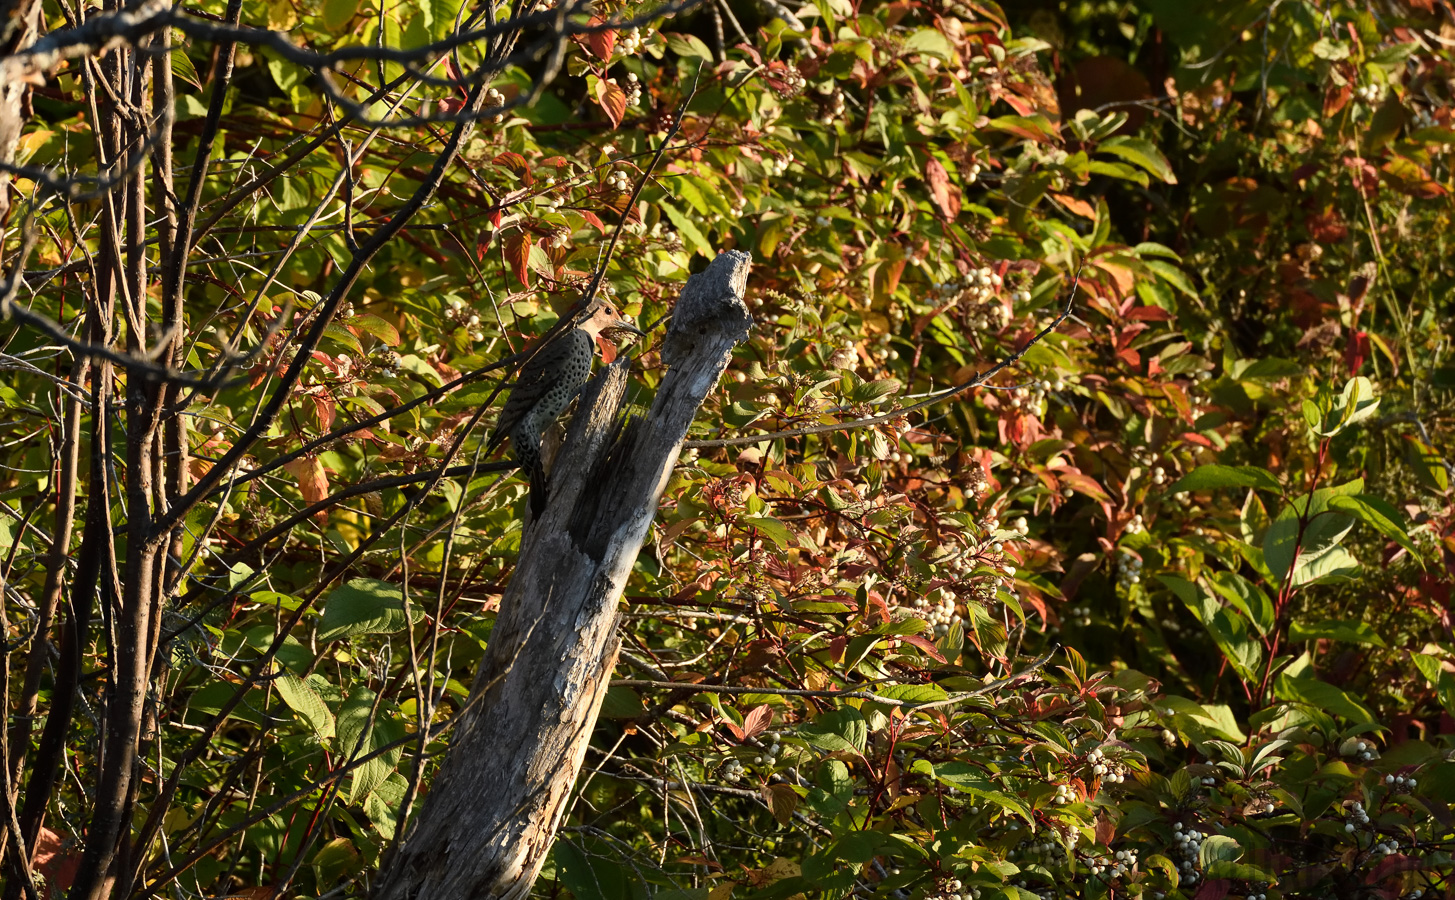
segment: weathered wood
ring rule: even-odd
[[[9,165],[14,164],[19,140],[29,113],[27,100],[31,87],[40,81],[21,78],[0,78],[0,162]],[[0,57],[11,56],[21,49],[30,46],[38,37],[42,5],[40,0],[0,0]],[[10,172],[0,172],[0,222],[6,221],[10,203]]]
[[[618,417],[628,373],[622,362],[607,367],[587,386],[551,472],[549,502],[541,517],[527,525],[519,562],[506,592],[471,694],[472,710],[455,732],[450,749],[414,825],[374,891],[377,900],[474,900],[527,897],[563,816],[619,651],[617,605],[694,416],[726,367],[734,345],[745,337],[751,321],[743,301],[749,256],[729,250],[688,282],[675,308],[661,354],[668,368],[647,417],[623,423]]]

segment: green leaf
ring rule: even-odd
[[[1204,869],[1216,862],[1236,862],[1243,854],[1243,850],[1236,840],[1224,835],[1209,835],[1203,839],[1199,852],[1199,860]]]
[[[1007,811],[1013,812],[1029,822],[1033,819],[1030,809],[1018,798],[998,790],[991,782],[986,779],[984,770],[964,763],[952,762],[933,764],[933,775],[940,782],[953,787],[983,803],[992,803]]]
[[[371,313],[361,313],[354,316],[348,320],[348,324],[353,328],[372,335],[390,346],[398,346],[401,339],[396,327],[378,316]]]
[[[1276,877],[1262,868],[1247,864],[1218,860],[1206,866],[1205,874],[1208,879],[1233,879],[1272,884],[1277,882]]]
[[[681,57],[702,59],[707,66],[711,66],[714,61],[713,52],[700,38],[690,34],[666,34],[666,38],[669,50],[676,55]]]
[[[935,28],[920,28],[904,42],[904,50],[907,54],[914,53],[932,56],[942,61],[949,61],[954,54],[954,50],[946,36]]]
[[[1216,591],[1241,611],[1259,630],[1261,634],[1267,634],[1273,626],[1275,614],[1272,601],[1262,590],[1235,572],[1225,571],[1216,573],[1208,580]]]
[[[203,88],[195,68],[194,64],[183,48],[178,48],[173,50],[170,56],[170,61],[173,77],[186,82],[201,92]]]
[[[1335,553],[1338,544],[1353,527],[1354,519],[1347,515],[1328,511],[1330,499],[1337,496],[1357,495],[1364,485],[1361,478],[1336,487],[1316,490],[1312,496],[1299,496],[1283,509],[1264,535],[1263,548],[1264,559],[1276,583],[1281,584],[1294,564],[1296,551],[1298,568],[1294,573],[1294,584],[1302,585],[1346,567],[1350,557]],[[1301,516],[1306,520],[1301,535],[1299,522]]]
[[[347,25],[356,13],[358,8],[358,0],[324,0],[322,17],[325,28],[331,32],[337,32]]]
[[[1300,703],[1335,714],[1357,724],[1375,724],[1376,720],[1370,711],[1343,690],[1312,677],[1291,677],[1285,674],[1276,679],[1275,691],[1280,700]]]
[[[1171,493],[1232,487],[1265,489],[1277,493],[1282,493],[1282,485],[1271,472],[1256,466],[1231,466],[1212,464],[1197,467],[1166,489]]]
[[[370,793],[365,803],[365,812],[371,822],[385,839],[392,839],[397,828],[398,813],[409,784],[399,773],[392,773]]]
[[[828,752],[850,752],[862,755],[866,746],[868,737],[868,727],[858,710],[847,707],[822,714],[809,725],[802,727],[799,732],[807,742]]]
[[[1444,672],[1441,663],[1436,657],[1423,653],[1411,653],[1410,657],[1416,667],[1428,682],[1432,685],[1438,685]]]
[[[698,228],[691,218],[682,213],[669,204],[662,203],[658,206],[669,218],[679,233],[687,240],[688,244],[711,259],[715,255],[711,244]]]
[[[341,344],[359,355],[363,355],[363,348],[357,337],[350,331],[342,325],[336,322],[330,322],[325,328],[325,336]]]
[[[1375,395],[1372,383],[1367,378],[1360,376],[1349,380],[1341,394],[1333,400],[1327,412],[1322,418],[1321,423],[1316,433],[1325,437],[1333,437],[1348,427],[1369,417],[1378,409],[1379,401]]]
[[[628,870],[607,854],[599,852],[587,852],[563,836],[556,841],[553,851],[558,879],[571,893],[576,900],[626,900],[635,896],[632,887],[634,878]]]
[[[1441,455],[1429,444],[1411,435],[1406,435],[1406,460],[1419,480],[1424,486],[1442,494],[1449,490],[1450,484],[1448,470]]]
[[[1386,643],[1368,624],[1360,622],[1327,619],[1308,624],[1298,621],[1291,623],[1289,637],[1290,641],[1299,642],[1320,639],[1329,639],[1355,643],[1369,644],[1385,648]]]
[[[402,630],[407,624],[403,609],[403,596],[399,587],[390,583],[373,579],[362,578],[353,580],[329,593],[319,625],[318,640],[326,642],[358,634],[387,634]],[[421,610],[413,609],[412,622],[418,622],[424,616]]]
[[[1393,540],[1418,558],[1418,551],[1408,535],[1406,528],[1400,524],[1401,516],[1391,504],[1379,497],[1367,494],[1341,495],[1330,498],[1328,505],[1330,509],[1349,514],[1359,521],[1369,525],[1385,536]]]
[[[1176,184],[1177,180],[1167,159],[1155,145],[1146,139],[1126,136],[1117,136],[1103,141],[1097,148],[1100,152],[1109,153],[1144,169],[1164,182],[1170,184]]]
[[[353,691],[341,705],[337,717],[336,750],[344,759],[354,761],[361,759],[404,736],[403,726],[390,716],[394,709],[391,704],[376,701],[375,692],[361,685]],[[402,754],[402,746],[392,749],[355,767],[350,775],[346,798],[349,803],[363,800],[390,776]]]
[[[274,680],[274,685],[283,701],[307,723],[321,741],[333,737],[335,733],[335,723],[334,716],[321,696],[301,678],[291,673],[285,672]]]
[[[770,539],[781,550],[786,550],[793,545],[792,537],[787,527],[779,520],[769,517],[761,517],[743,516],[738,521],[743,527],[755,529]]]

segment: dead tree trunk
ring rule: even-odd
[[[548,506],[527,528],[518,565],[507,589],[470,697],[473,707],[457,729],[445,761],[410,833],[378,883],[375,900],[475,900],[526,897],[562,819],[617,657],[618,602],[695,414],[726,366],[733,346],[745,336],[751,320],[742,301],[749,262],[748,255],[730,250],[688,281],[676,306],[661,355],[669,368],[646,418],[621,423],[617,415],[627,381],[626,368],[618,362],[588,384],[552,471]]]

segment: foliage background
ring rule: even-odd
[[[794,14],[726,4],[580,37],[550,90],[481,124],[431,202],[370,263],[262,441],[248,448],[240,478],[187,513],[149,694],[133,832],[138,895],[362,895],[449,735],[428,730],[457,712],[518,548],[525,483],[493,473],[426,482],[458,437],[456,463],[468,463],[485,434],[464,427],[496,391],[486,367],[548,329],[574,302],[616,221],[626,222],[603,283],[644,326],[662,321],[684,279],[724,247],[755,255],[749,302],[758,325],[698,423],[627,593],[623,682],[612,690],[538,895],[595,897],[973,896],[1447,896],[1455,822],[1455,641],[1450,620],[1452,394],[1449,224],[1453,11],[1442,3],[1236,2],[821,3]],[[194,480],[229,450],[354,248],[426,178],[465,89],[424,84],[396,109],[426,121],[325,131],[404,69],[368,59],[338,70],[332,98],[314,73],[262,45],[241,45],[186,291],[181,368],[202,372],[236,348],[258,348],[244,379],[192,397],[182,416]],[[34,327],[4,325],[0,492],[12,767],[34,758],[40,733],[17,711],[36,657],[41,714],[55,702],[54,654],[65,635],[35,627],[46,574],[76,548],[50,548],[70,353]],[[34,92],[4,244],[7,264],[27,267],[16,301],[74,331],[91,281],[77,262],[98,251],[98,198],[48,195],[34,170],[97,175],[96,136],[76,60]],[[65,886],[84,843],[115,651],[102,604],[34,861],[40,881]],[[444,0],[379,7],[371,0],[247,2],[240,20],[320,51],[354,45],[419,46],[449,35],[463,12]],[[166,58],[178,83],[174,147],[185,160],[217,86],[212,43],[179,36]],[[992,383],[874,426],[723,445],[723,439],[854,420],[908,407],[1026,346],[1068,301],[1072,314]],[[526,60],[491,82],[501,101],[521,99],[539,72]],[[652,339],[628,347],[644,397],[661,375]],[[482,61],[469,44],[435,68],[457,81]],[[681,125],[658,170],[644,169],[681,110]],[[34,212],[37,245],[23,260],[21,212]],[[108,499],[83,483],[78,516]],[[53,29],[70,11],[45,5]]]

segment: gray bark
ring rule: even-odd
[[[548,504],[539,518],[527,524],[518,565],[506,592],[471,692],[472,707],[455,732],[449,751],[415,822],[375,889],[375,900],[474,900],[527,897],[563,816],[621,645],[616,635],[619,599],[674,467],[691,422],[752,322],[742,299],[749,265],[747,254],[727,250],[687,283],[675,308],[661,354],[668,368],[647,417],[622,423],[618,415],[627,382],[627,367],[619,360],[588,383],[550,475]]]

